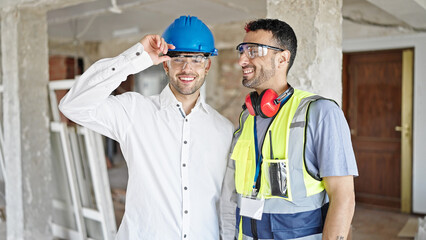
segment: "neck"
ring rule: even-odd
[[[194,107],[199,96],[200,96],[200,92],[199,90],[194,93],[189,95],[185,95],[178,92],[172,88],[171,89],[172,91],[178,101],[182,103],[182,107],[186,115],[188,115]]]
[[[287,83],[286,83],[283,85],[278,86],[274,89],[273,90],[279,95],[280,95],[286,91],[289,87]]]
[[[289,86],[287,83],[286,79],[281,79],[279,80],[274,82],[272,81],[267,81],[272,84],[268,85],[267,85],[260,87],[262,88],[257,88],[255,89],[258,93],[259,94],[266,89],[271,89],[273,90],[279,95],[285,92],[289,87]]]

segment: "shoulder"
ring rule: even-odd
[[[314,121],[318,121],[318,122],[326,118],[344,117],[343,112],[337,103],[332,100],[323,98],[318,100],[311,102],[309,109],[308,116],[309,116],[309,120]]]
[[[209,114],[214,121],[218,123],[223,127],[224,127],[228,130],[233,131],[233,124],[227,118],[222,115],[216,110],[212,107],[210,105],[206,104],[206,109],[208,110]]]
[[[147,97],[137,92],[127,92],[114,96],[110,96],[114,99],[120,103],[121,105],[130,107],[131,106],[136,108],[143,107],[147,107],[151,106],[154,107],[158,107],[159,103],[159,97],[157,96],[151,96]]]
[[[318,133],[319,134],[330,140],[335,139],[337,135],[341,136],[342,134],[350,136],[348,123],[345,116],[343,112],[340,108],[334,101],[325,99],[321,99],[311,103],[311,107],[309,109],[307,117],[307,121],[308,133],[318,137]]]
[[[113,96],[113,97],[122,102],[131,102],[140,100],[144,100],[145,98],[144,96],[136,92],[126,92],[121,94],[120,94]]]
[[[320,111],[325,112],[336,110],[341,110],[339,106],[334,100],[323,98],[320,99],[312,102],[311,105],[310,109],[312,109],[316,111]]]
[[[208,109],[209,114],[211,114],[216,121],[218,121],[227,126],[232,126],[232,124],[227,118],[222,115],[216,110],[212,107],[210,105],[206,104],[206,108]]]

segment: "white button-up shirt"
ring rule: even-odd
[[[174,240],[172,239],[219,240],[218,213],[217,209],[232,136],[233,126],[229,121],[204,102],[204,98],[200,96],[190,114],[185,115],[181,105],[167,85],[160,95],[148,97],[133,92],[115,96],[109,96],[128,75],[139,72],[152,65],[152,61],[147,53],[143,51],[143,45],[138,43],[131,48],[114,58],[100,60],[93,65],[79,78],[66,96],[61,100],[60,109],[70,119],[93,130],[118,141],[127,164],[129,173],[125,211],[116,239],[128,240],[147,239]]]

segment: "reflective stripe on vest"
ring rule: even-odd
[[[257,239],[262,240],[267,240],[272,239],[276,240],[285,239],[321,239],[324,224],[328,208],[328,204],[326,204],[322,207],[314,210],[292,214],[269,214],[267,213],[263,215],[262,220],[256,221],[257,231]],[[253,239],[253,235],[251,230],[252,224],[252,219],[247,217],[241,217],[239,214],[239,209],[238,207],[236,212],[237,218],[236,226],[240,226],[236,230],[236,239],[240,240]]]
[[[292,202],[323,192],[324,188],[322,182],[314,178],[307,172],[304,161],[304,149],[306,125],[306,116],[310,103],[322,98],[321,97],[310,93],[295,89],[294,94],[281,109],[269,127],[263,143],[262,149],[263,161],[261,169],[261,183],[259,191],[260,195],[266,198],[283,198]],[[255,147],[253,127],[254,127],[254,117],[250,115],[245,118],[245,122],[242,118],[240,123],[242,127],[236,131],[237,140],[231,157],[235,162],[235,175],[236,189],[237,193],[244,195],[250,195],[252,191],[255,172],[256,168],[255,157]],[[268,167],[271,162],[278,162],[286,164],[287,187],[287,196],[271,196],[271,190],[267,180],[268,174]],[[274,159],[270,159],[270,144],[269,131],[272,135],[272,144]],[[245,117],[243,113],[241,117]]]

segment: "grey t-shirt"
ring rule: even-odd
[[[358,176],[358,171],[352,146],[350,133],[348,125],[343,113],[337,104],[329,100],[319,100],[311,103],[308,114],[308,119],[305,154],[306,162],[306,166],[309,172],[314,175],[319,177],[336,176],[344,176],[349,175]],[[263,118],[256,115],[256,124],[259,149],[272,118]]]

